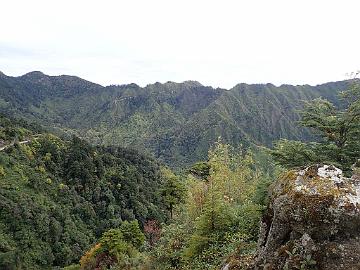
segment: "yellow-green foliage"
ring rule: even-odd
[[[75,264],[67,266],[63,268],[61,269],[63,270],[80,270],[81,268],[79,264]]]
[[[190,218],[190,220],[194,220],[200,215],[203,210],[203,208],[205,201],[205,197],[207,189],[207,185],[205,181],[200,181],[196,178],[195,178],[191,175],[189,175],[187,181],[186,180],[187,191],[187,195],[186,206],[187,212]]]
[[[51,153],[46,153],[44,159],[44,161],[51,161]]]
[[[43,174],[47,173],[46,172],[46,169],[42,166],[37,166],[36,169],[37,171]]]
[[[186,180],[187,194],[186,201],[182,208],[182,214],[177,217],[174,224],[164,228],[164,233],[154,251],[154,269],[219,269],[220,264],[228,256],[233,253],[245,251],[244,246],[251,246],[253,250],[258,231],[258,224],[263,206],[256,202],[265,200],[259,198],[259,186],[267,179],[261,171],[257,168],[251,152],[245,152],[238,148],[236,152],[229,146],[218,141],[209,152],[209,159],[206,166],[209,170],[206,177],[199,177],[199,174],[191,170]],[[248,247],[245,252],[249,252]]]
[[[12,169],[13,169],[13,171],[17,173],[20,177],[20,178],[23,182],[27,182],[29,178],[28,177],[24,171],[21,165],[19,164],[15,164]]]
[[[4,167],[0,165],[0,177],[4,177],[6,174]]]
[[[235,155],[229,145],[224,144],[217,142],[214,147],[209,152],[209,158],[210,174],[206,182],[197,182],[193,179],[189,181],[192,183],[190,200],[195,200],[189,202],[191,217],[194,218],[195,233],[190,238],[189,245],[185,250],[184,255],[187,259],[199,256],[206,260],[218,253],[218,250],[214,250],[208,254],[207,251],[209,247],[214,245],[220,247],[228,243],[225,236],[235,234],[236,230],[240,230],[239,225],[244,225],[241,235],[246,239],[252,236],[244,234],[254,231],[244,229],[250,224],[242,222],[248,219],[247,213],[257,221],[261,208],[254,204],[253,199],[260,176],[258,172],[251,169],[253,162],[251,154],[239,152]],[[242,220],[237,219],[241,212]],[[255,214],[251,209],[255,209]]]
[[[21,150],[24,152],[28,159],[33,160],[34,158],[34,151],[33,153],[34,149],[33,148],[26,144],[22,144],[21,146]]]
[[[101,248],[101,244],[99,243],[97,243],[88,251],[81,257],[80,262],[80,269],[83,270],[90,270],[95,268],[96,264],[96,255],[100,249]]]
[[[48,177],[46,179],[46,183],[51,184],[52,184],[52,179]]]
[[[132,266],[138,265],[145,258],[139,253],[138,249],[143,245],[145,238],[144,234],[140,231],[139,225],[137,221],[132,221],[130,222],[126,221],[121,224],[120,228],[115,229],[111,229],[105,232],[100,239],[99,243],[95,244],[80,260],[80,265],[82,270],[101,269],[108,269],[109,267],[123,269],[133,269]]]

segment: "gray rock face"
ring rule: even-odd
[[[270,205],[262,219],[258,248],[254,263],[253,269],[348,269],[360,269],[360,182],[359,171],[354,167],[354,176],[350,178],[343,177],[341,170],[333,166],[323,165],[315,165],[299,171],[292,171],[275,183],[272,189]]]

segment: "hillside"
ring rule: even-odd
[[[232,145],[253,143],[270,146],[275,139],[283,138],[305,140],[311,137],[310,133],[296,124],[299,117],[297,110],[302,106],[301,100],[309,100],[323,96],[338,105],[337,93],[347,87],[348,81],[334,82],[316,86],[300,86],[282,85],[278,87],[271,84],[252,85],[239,84],[229,90],[206,87],[197,82],[191,81],[180,83],[169,82],[152,84],[142,88],[135,84],[123,85],[115,85],[104,87],[73,76],[48,76],[40,72],[32,72],[19,77],[11,77],[0,74],[0,112],[34,121],[68,134],[76,134],[97,144],[131,147],[154,154],[157,158],[174,167],[180,167],[205,158],[210,145],[220,136]]]
[[[0,135],[3,145],[10,146],[0,150],[0,269],[45,269],[67,265],[78,261],[81,256],[98,238],[102,233],[110,228],[118,227],[122,221],[137,219],[141,225],[148,219],[164,221],[165,215],[159,192],[163,179],[158,163],[151,159],[132,150],[128,150],[118,147],[94,147],[75,137],[70,140],[65,140],[28,125],[0,116]]]

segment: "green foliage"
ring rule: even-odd
[[[253,203],[254,192],[257,182],[255,175],[251,169],[252,161],[251,154],[247,153],[241,153],[237,155],[232,154],[230,146],[218,142],[209,153],[210,174],[207,183],[206,192],[200,215],[195,219],[194,228],[195,230],[190,239],[188,246],[184,252],[184,258],[188,260],[194,259],[199,262],[205,263],[203,266],[220,262],[213,259],[214,257],[222,258],[223,254],[224,246],[230,245],[229,236],[237,234],[243,239],[251,238],[251,233],[245,234],[251,230],[257,231],[257,222],[260,216],[261,208]],[[255,209],[256,217],[253,223],[249,221],[255,212],[249,209]],[[252,239],[257,237],[253,234]],[[249,211],[239,211],[245,209]],[[252,227],[249,228],[250,222]]]
[[[224,141],[233,145],[256,143],[270,146],[274,140],[281,138],[303,140],[312,139],[310,131],[295,124],[300,118],[298,111],[301,107],[300,100],[312,100],[319,97],[325,98],[337,105],[340,103],[337,94],[339,90],[346,88],[349,82],[338,82],[315,86],[298,86],[284,85],[277,87],[270,84],[239,84],[227,91],[203,86],[197,82],[176,83],[172,82],[150,84],[143,88],[134,84],[124,85],[114,85],[105,87],[71,76],[48,76],[39,72],[32,72],[23,76],[17,77],[0,76],[0,112],[38,122],[62,133],[71,134],[78,134],[96,144],[129,146],[150,152],[170,167],[183,168],[206,158],[209,147],[221,136]]]
[[[124,221],[118,229],[111,229],[105,232],[100,239],[99,243],[92,247],[80,260],[81,269],[107,269],[110,267],[115,267],[121,269],[129,269],[138,264],[143,259],[138,250],[143,244],[145,237],[140,229],[137,221],[132,221],[130,222]]]
[[[278,163],[289,168],[306,165],[316,162],[328,162],[336,165],[342,168],[345,172],[349,172],[352,164],[360,157],[360,87],[359,82],[355,80],[349,89],[341,93],[344,105],[338,109],[332,102],[322,99],[316,99],[305,103],[304,109],[301,113],[302,118],[300,122],[303,126],[311,129],[322,139],[316,143],[304,143],[296,141],[292,141],[282,140],[277,143],[273,152],[274,157]]]
[[[123,255],[131,256],[134,251],[133,250],[133,246],[128,242],[124,239],[124,236],[121,229],[111,229],[110,230],[104,233],[100,240],[100,243],[101,247],[99,252],[98,253],[104,252],[108,252],[110,256],[116,256],[114,257],[119,258]]]
[[[94,147],[75,137],[70,140],[63,140],[53,135],[43,133],[37,137],[29,130],[32,140],[27,143],[14,145],[0,152],[0,269],[46,269],[68,265],[75,263],[103,232],[113,228],[121,228],[124,239],[137,249],[143,243],[144,237],[137,222],[123,222],[138,219],[141,226],[148,219],[163,221],[165,208],[161,201],[160,190],[163,177],[159,165],[153,160],[134,151],[116,147]]]
[[[318,146],[317,142],[311,144],[298,141],[291,141],[283,139],[276,142],[273,151],[271,152],[275,160],[280,164],[288,168],[300,167],[306,164],[316,163],[320,161],[320,157],[316,153],[316,149]]]
[[[161,192],[162,200],[163,202],[170,214],[170,218],[173,218],[173,215],[174,207],[181,203],[185,202],[184,201],[186,190],[184,184],[180,179],[179,177],[178,177],[169,170],[167,169],[163,169],[164,180],[162,190],[161,188]]]
[[[0,165],[0,177],[4,177],[6,174],[4,167]]]
[[[125,241],[131,244],[136,248],[138,249],[143,245],[145,238],[144,234],[142,232],[139,227],[138,220],[134,220],[129,222],[127,221],[122,222],[119,231],[122,233],[124,241]]]
[[[164,227],[161,236],[159,240],[151,251],[151,255],[153,259],[151,264],[152,268],[158,270],[181,269],[184,264],[183,258],[182,257],[183,251],[189,238],[189,228],[187,228],[186,224],[181,224],[181,222],[177,222],[168,225]]]
[[[0,144],[6,145],[12,143],[16,141],[20,141],[28,139],[29,137],[35,133],[42,131],[41,127],[35,124],[30,124],[22,120],[5,117],[4,115],[0,114]]]
[[[80,270],[81,269],[80,266],[81,265],[75,264],[67,266],[63,268],[61,269],[63,270]]]
[[[270,183],[268,176],[260,170],[260,166],[253,160],[253,153],[239,150],[235,151],[228,145],[218,142],[209,152],[209,159],[208,163],[209,174],[206,180],[191,172],[187,181],[187,188],[188,194],[184,203],[181,207],[181,214],[174,219],[172,224],[165,226],[161,237],[151,252],[153,269],[217,269],[226,257],[238,252],[249,252],[249,248],[242,248],[250,245],[254,251],[254,243],[257,238],[259,220],[264,207],[262,203],[266,203],[266,188]],[[270,172],[270,167],[263,162],[263,167],[267,167]]]
[[[193,174],[194,175],[203,179],[206,179],[210,174],[210,167],[208,163],[206,162],[197,162],[189,169],[189,173]]]

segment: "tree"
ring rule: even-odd
[[[102,236],[99,242],[92,247],[80,260],[81,269],[87,270],[88,269],[107,269],[110,267],[116,266],[123,267],[120,269],[130,269],[131,264],[139,257],[139,253],[138,249],[143,245],[145,237],[141,231],[137,220],[129,222],[126,221],[121,224],[120,228],[107,230]]]
[[[159,239],[161,235],[161,228],[159,224],[156,220],[148,220],[144,225],[144,232],[147,237],[148,237],[149,243],[149,244],[152,248]]]
[[[122,234],[125,241],[132,244],[134,247],[139,248],[143,245],[145,238],[144,234],[142,232],[139,227],[138,220],[134,220],[129,222],[127,221],[122,222],[121,226],[120,227],[120,231]]]
[[[190,215],[193,220],[194,227],[183,256],[185,260],[200,260],[202,268],[206,267],[202,263],[207,264],[214,261],[214,257],[219,258],[223,255],[226,248],[235,245],[240,241],[237,237],[244,238],[256,238],[256,235],[252,235],[255,230],[257,233],[257,226],[260,216],[261,206],[253,202],[255,195],[256,189],[259,184],[259,177],[257,171],[252,169],[254,164],[251,153],[238,148],[236,152],[228,145],[223,143],[219,140],[209,152],[209,175],[205,181],[197,180],[193,181],[189,193],[189,199],[193,201],[188,203]],[[198,192],[201,187],[203,192]],[[197,200],[200,194],[201,200]],[[192,210],[196,206],[197,211]]]
[[[210,167],[208,163],[209,162],[197,162],[189,169],[189,173],[190,173],[195,176],[202,179],[206,179],[209,176],[210,172]]]
[[[272,154],[277,162],[284,166],[289,168],[306,165],[318,162],[329,162],[340,167],[345,171],[350,171],[351,166],[360,156],[360,86],[358,80],[353,80],[348,90],[341,92],[340,96],[344,105],[338,109],[330,102],[321,98],[316,99],[305,103],[304,109],[301,113],[301,125],[310,129],[322,139],[317,142],[306,143],[295,141],[280,140],[276,143]]]
[[[266,202],[266,188],[269,183],[268,178],[261,169],[264,168],[254,161],[255,156],[250,149],[244,150],[240,148],[234,149],[228,145],[223,143],[219,140],[209,152],[208,161],[195,164],[190,170],[186,181],[187,195],[181,212],[172,220],[171,224],[163,226],[160,239],[151,250],[151,269],[220,269],[220,266],[230,254],[242,254],[254,248],[258,232],[258,226],[263,208],[262,202]],[[269,166],[266,170],[266,174],[273,173]]]
[[[174,175],[171,171],[167,169],[163,169],[164,181],[163,187],[161,191],[161,194],[163,202],[170,214],[170,217],[172,220],[173,216],[174,207],[179,204],[184,202],[184,201],[186,190],[184,183],[182,182],[178,176]]]
[[[282,139],[275,143],[274,150],[271,151],[272,156],[273,156],[277,163],[287,168],[291,168],[303,166],[303,164],[320,162],[320,156],[316,155],[316,151],[317,143],[313,143],[311,144],[299,141],[293,141]]]

